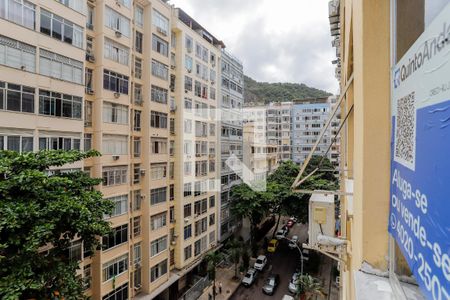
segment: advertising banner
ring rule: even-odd
[[[448,4],[434,20],[393,69],[392,114],[392,142],[390,210],[389,231],[396,240],[416,280],[427,299],[450,299],[450,4]]]

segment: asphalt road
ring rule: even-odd
[[[287,294],[291,295],[288,290],[288,285],[291,278],[300,261],[300,255],[297,249],[289,249],[287,240],[282,240],[279,245],[275,253],[267,253],[268,263],[262,273],[260,272],[254,284],[247,288],[241,285],[238,288],[230,299],[235,300],[251,300],[255,299],[259,300],[263,300],[267,299],[276,300],[282,299],[283,295]],[[280,282],[273,296],[266,295],[261,291],[266,279],[270,273],[270,264],[272,267],[272,273],[280,274]],[[288,238],[290,238],[294,235],[298,235],[302,244],[306,239],[306,234],[307,230],[305,225],[295,224],[289,233]],[[272,231],[269,232],[271,238]],[[283,224],[280,224],[280,229]]]

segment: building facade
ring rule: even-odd
[[[92,299],[114,300],[135,298],[152,299],[177,299],[192,281],[192,276],[204,255],[218,245],[220,217],[221,160],[219,148],[222,128],[215,110],[222,105],[222,67],[231,64],[224,74],[233,84],[227,89],[233,112],[242,105],[242,64],[230,57],[225,58],[226,64],[222,66],[222,43],[184,12],[161,0],[50,1],[34,0],[1,1],[0,6],[0,150],[35,151],[47,149],[78,150],[98,149],[103,156],[59,168],[55,172],[83,169],[93,177],[104,178],[98,190],[115,204],[113,213],[105,218],[111,223],[112,233],[101,238],[103,248],[91,256],[79,241],[74,241],[70,248],[80,262],[79,272],[85,283],[85,294]],[[242,158],[242,124],[228,122],[230,152]]]
[[[331,31],[336,49],[336,75],[340,81],[342,101],[339,102],[341,118],[345,122],[340,137],[341,156],[340,167],[341,173],[341,236],[348,240],[345,251],[341,254],[340,271],[340,289],[341,299],[378,299],[382,298],[403,299],[426,299],[425,293],[432,294],[434,299],[448,298],[448,278],[443,284],[437,280],[438,272],[433,274],[428,266],[425,280],[412,274],[422,270],[417,260],[412,268],[407,262],[405,252],[401,251],[401,246],[387,230],[392,225],[390,215],[390,191],[393,186],[390,181],[391,163],[391,92],[394,87],[391,69],[426,30],[439,13],[447,12],[444,18],[448,19],[448,1],[419,0],[407,1],[396,0],[372,1],[332,0],[330,4],[330,15]],[[419,289],[418,281],[431,282],[432,277],[434,283]],[[432,157],[428,163],[434,164]],[[429,99],[419,99],[424,102]],[[440,23],[439,30],[443,30]]]
[[[290,160],[292,155],[291,150],[291,126],[292,124],[291,113],[293,102],[271,102],[267,107],[267,116],[266,114],[267,128],[266,126],[268,144],[277,145],[277,158],[278,162]]]

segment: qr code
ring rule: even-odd
[[[408,167],[414,166],[415,160],[415,129],[416,120],[415,97],[415,93],[414,92],[404,97],[400,98],[397,102],[397,111],[395,141],[395,158],[400,162],[404,162]]]

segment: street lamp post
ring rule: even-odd
[[[303,255],[301,250],[297,243],[294,243],[300,254],[301,258],[301,266],[300,275],[303,275]],[[286,237],[283,237],[283,239],[285,239],[289,241],[290,243],[292,240]]]

